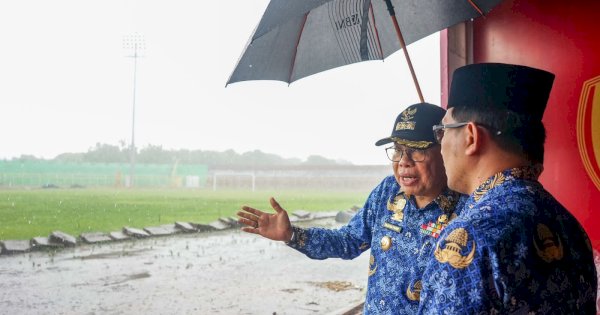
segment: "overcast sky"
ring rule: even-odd
[[[357,164],[387,164],[383,149],[373,145],[375,141],[390,134],[395,117],[406,106],[419,101],[402,53],[398,52],[384,61],[366,62],[328,71],[302,79],[290,85],[274,81],[242,82],[224,86],[269,0],[186,1],[128,0],[22,0],[0,2],[0,105],[2,109],[0,159],[29,154],[50,159],[63,152],[85,152],[97,142],[115,144],[131,141],[133,82],[133,59],[125,57],[131,53],[123,47],[123,36],[138,34],[145,38],[144,58],[138,59],[136,105],[136,144],[138,148],[148,144],[161,145],[166,149],[234,150],[240,153],[257,149],[287,157],[305,158],[312,153]],[[439,103],[439,37],[437,33],[408,47],[427,102]]]

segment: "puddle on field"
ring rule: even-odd
[[[320,314],[346,308],[364,299],[369,252],[352,261],[338,259],[312,260],[279,242],[274,242],[235,230],[219,232],[180,235],[98,245],[84,245],[55,252],[38,252],[0,257],[0,293],[0,309],[6,313],[38,313],[129,314],[133,313],[164,314],[214,313],[219,314]]]

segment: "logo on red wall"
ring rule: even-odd
[[[578,109],[577,124],[577,136],[579,151],[586,171],[598,190],[600,190],[600,75],[583,83]]]

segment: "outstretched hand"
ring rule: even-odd
[[[238,221],[245,226],[241,229],[245,232],[257,234],[269,239],[279,241],[290,241],[292,234],[292,227],[287,213],[279,204],[275,199],[271,197],[270,200],[271,207],[275,210],[276,214],[270,214],[244,205],[237,214],[239,218]]]

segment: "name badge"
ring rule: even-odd
[[[398,226],[388,222],[385,222],[383,225],[383,227],[392,231],[399,233],[402,231],[402,227]]]

